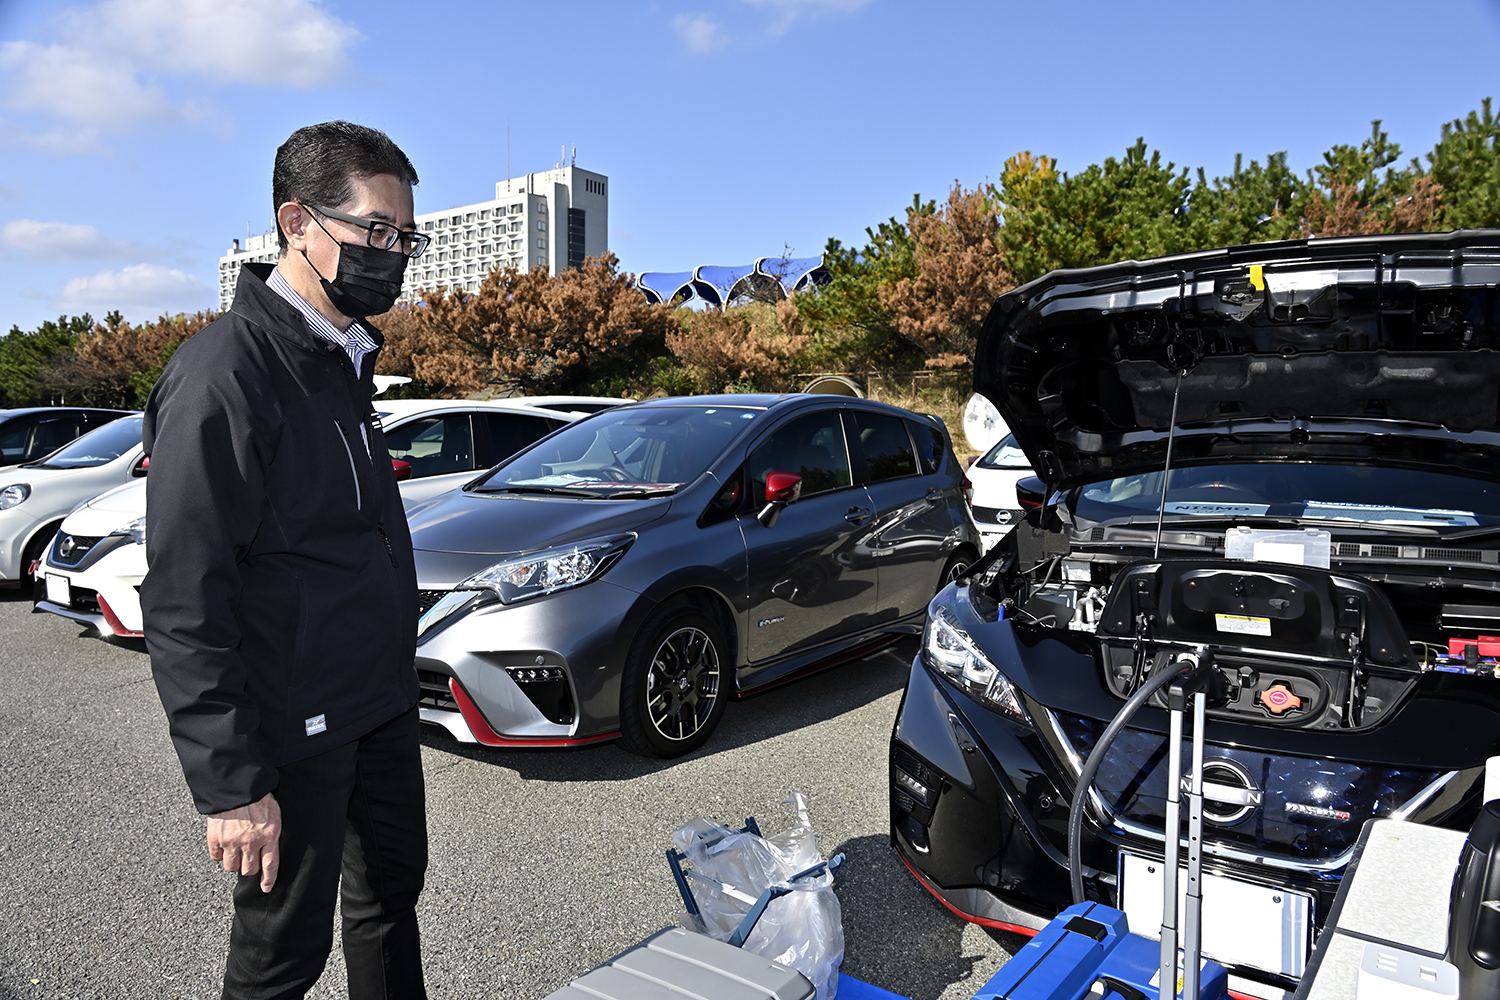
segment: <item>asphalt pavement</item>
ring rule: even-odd
[[[821,851],[848,855],[838,886],[846,939],[845,972],[913,1000],[969,998],[1023,940],[954,919],[915,882],[888,845],[887,742],[916,643],[910,639],[882,653],[729,707],[718,732],[699,753],[674,761],[645,761],[613,745],[573,751],[500,751],[458,743],[439,731],[423,738],[432,861],[420,907],[427,983],[431,997],[535,1000],[681,917],[681,904],[662,855],[675,828],[699,814],[736,825],[752,813],[767,833],[791,826],[792,812],[778,803],[793,789],[805,793]],[[0,594],[0,998],[217,998],[231,917],[230,877],[213,865],[168,737],[143,647],[137,640],[102,641],[72,622],[31,611],[30,600],[15,592]],[[311,998],[346,997],[343,962],[335,937],[334,953]]]

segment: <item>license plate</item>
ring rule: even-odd
[[[1202,953],[1226,965],[1245,966],[1298,979],[1304,973],[1312,942],[1314,903],[1312,895],[1259,885],[1205,872],[1202,881]],[[1159,940],[1162,920],[1164,864],[1123,852],[1120,856],[1119,887],[1122,910],[1127,914],[1131,933]],[[1185,923],[1183,914],[1186,891],[1186,869],[1180,869],[1178,881],[1178,908],[1179,947]]]
[[[71,587],[69,578],[57,575],[47,574],[45,578],[46,582],[46,593],[48,601],[67,607],[71,602]]]

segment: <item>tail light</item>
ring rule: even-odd
[[[962,485],[962,493],[964,501],[967,505],[972,507],[974,490],[973,486],[969,479],[965,475]]]

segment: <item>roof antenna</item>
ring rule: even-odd
[[[1153,551],[1153,559],[1158,558],[1162,536],[1164,512],[1171,467],[1172,450],[1175,433],[1179,397],[1183,374],[1183,370],[1179,369],[1176,377],[1170,421],[1159,506],[1155,540]]]
[[[572,155],[571,159],[570,166],[576,166],[576,143],[572,149]]]
[[[507,177],[507,191],[511,190],[511,186],[509,182],[513,175],[511,173],[511,132],[510,119],[508,115],[507,120],[507,165],[506,169]]]

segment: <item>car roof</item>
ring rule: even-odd
[[[444,410],[488,410],[526,413],[541,416],[563,416],[569,411],[539,406],[529,401],[527,397],[513,397],[497,400],[443,399],[397,399],[387,400],[377,399],[373,401],[377,410],[393,416],[405,417],[422,413]]]
[[[74,406],[43,406],[34,407],[0,408],[0,420],[5,420],[14,417],[38,413],[50,413],[79,412],[101,414],[116,414],[122,416],[141,411],[124,410],[109,408]]]
[[[772,394],[764,393],[746,393],[691,396],[663,397],[632,404],[630,408],[669,406],[734,407],[778,412],[820,405],[836,407],[881,410],[900,417],[933,420],[930,415],[909,410],[887,403],[869,399],[829,394],[799,393]]]

